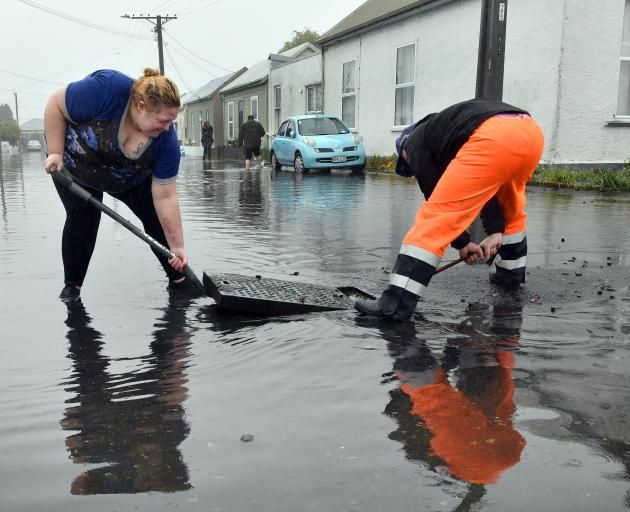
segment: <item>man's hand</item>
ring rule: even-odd
[[[495,233],[487,237],[481,242],[479,246],[482,252],[483,258],[487,259],[495,255],[501,246],[502,244],[502,233]]]
[[[478,259],[483,257],[483,253],[481,247],[473,242],[469,242],[465,247],[459,249],[459,255],[465,262],[469,264],[473,262]]]

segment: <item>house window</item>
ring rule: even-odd
[[[416,46],[415,43],[397,48],[396,55],[396,74],[395,97],[395,113],[394,126],[405,126],[409,125],[413,122],[414,106]]]
[[[306,101],[307,113],[314,113],[322,111],[322,103],[321,84],[311,85],[306,87]]]
[[[275,125],[277,128],[280,124],[281,116],[281,86],[274,86],[274,111]]]
[[[343,63],[342,88],[342,121],[350,128],[356,128],[356,59],[348,62]]]
[[[190,125],[191,129],[190,132],[190,136],[192,140],[191,142],[194,142],[195,132],[195,116],[194,112],[191,112],[190,117]]]
[[[209,122],[211,121],[211,109],[207,109],[206,112],[206,118],[205,120]]]
[[[623,24],[623,29],[621,46],[620,67],[620,72],[618,96],[617,109],[617,116],[624,117],[630,117],[630,0],[626,0]]]
[[[250,110],[252,116],[253,114],[254,118],[254,119],[258,120],[258,96],[254,96],[250,98]]]
[[[235,137],[234,136],[234,102],[228,102],[227,107],[227,137],[229,141],[233,141]]]

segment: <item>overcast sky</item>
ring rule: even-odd
[[[170,21],[164,25],[165,74],[175,80],[182,93],[200,86],[212,79],[245,66],[249,67],[275,52],[293,35],[293,31],[307,27],[323,34],[366,0],[161,0],[143,1],[119,0],[3,0],[1,5],[0,38],[0,104],[8,103],[15,114],[15,93],[17,93],[20,123],[33,118],[41,118],[47,97],[56,89],[97,69],[108,68],[118,69],[134,77],[140,76],[144,67],[158,67],[157,43],[149,21],[124,19],[121,15],[177,15],[178,19]]]

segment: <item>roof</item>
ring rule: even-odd
[[[44,120],[39,118],[31,119],[20,125],[20,131],[27,131],[44,132]]]
[[[433,4],[439,5],[453,0],[368,0],[360,6],[325,33],[316,41],[317,44],[322,45],[333,41],[337,39],[350,34],[361,29],[368,29],[371,25],[388,20],[415,9]]]
[[[243,87],[255,85],[266,82],[271,68],[272,61],[278,60],[285,62],[289,59],[295,59],[305,54],[319,52],[319,48],[311,43],[307,42],[278,54],[270,54],[267,59],[256,63],[222,90],[224,92],[232,91]]]
[[[214,79],[202,86],[194,90],[188,92],[182,95],[182,105],[190,104],[208,99],[220,90],[224,84],[228,83],[234,77],[243,72],[243,70],[239,70],[239,71]]]

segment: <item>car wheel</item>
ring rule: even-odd
[[[281,164],[279,163],[275,154],[275,152],[272,152],[271,155],[271,163],[272,169],[277,170],[277,171],[281,170]]]
[[[366,166],[365,162],[364,164],[357,166],[355,166],[351,167],[352,173],[359,173],[363,172]]]
[[[304,173],[308,171],[305,167],[304,165],[304,161],[302,156],[299,152],[295,154],[294,163],[294,171],[298,173]]]

